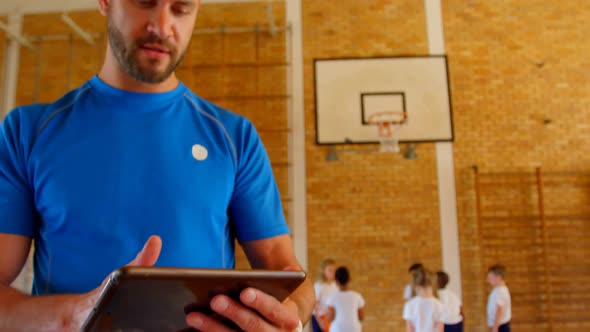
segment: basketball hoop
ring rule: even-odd
[[[398,153],[400,152],[399,143],[399,137],[401,126],[407,122],[407,113],[405,112],[386,111],[372,114],[368,119],[368,124],[375,125],[378,127],[378,134],[380,142],[380,152],[389,152]]]

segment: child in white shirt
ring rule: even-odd
[[[328,331],[330,322],[327,318],[328,310],[326,303],[327,299],[334,293],[338,291],[338,288],[335,281],[335,272],[336,268],[334,260],[327,258],[322,261],[319,269],[318,280],[314,285],[316,300],[316,305],[312,314],[312,328],[313,332],[317,332]]]
[[[436,272],[437,278],[438,289],[437,291],[439,299],[443,305],[444,332],[463,332],[463,313],[461,300],[458,297],[454,292],[445,288],[449,282],[449,278],[448,274],[442,271]]]
[[[511,308],[511,299],[510,294],[505,282],[506,269],[503,265],[497,264],[490,267],[488,270],[487,280],[493,287],[493,288],[488,298],[487,309],[487,323],[492,332],[510,332]]]
[[[364,310],[365,302],[362,296],[357,292],[350,290],[348,286],[350,279],[349,270],[345,267],[339,267],[335,273],[335,278],[340,291],[331,295],[327,302],[329,309],[329,317],[332,321],[328,332],[362,332],[362,327],[361,322],[364,318]]]
[[[417,270],[412,274],[413,278],[412,285],[417,295],[404,305],[403,318],[406,322],[406,332],[443,332],[443,307],[441,302],[434,297],[434,274],[422,268]]]

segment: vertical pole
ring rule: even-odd
[[[460,256],[455,177],[453,142],[437,142],[435,145],[436,155],[440,224],[441,251],[442,253],[442,265],[444,270],[452,276],[448,288],[456,292],[462,298]],[[445,55],[444,33],[441,0],[424,0],[429,53],[432,55]]]
[[[295,252],[300,263],[304,268],[308,269],[307,226],[306,192],[305,120],[303,61],[303,43],[302,0],[287,0],[286,5],[286,15],[289,28],[286,32],[286,47],[289,66],[287,66],[287,90],[289,94],[288,102],[289,116],[289,161],[293,164],[289,169],[289,195],[291,199],[289,205],[289,215],[293,231],[293,237]]]
[[[544,186],[541,168],[537,166],[536,170],[536,174],[538,194],[538,202],[539,218],[541,229],[543,245],[543,258],[544,280],[546,295],[546,312],[549,331],[553,331],[553,303],[552,294],[553,294],[549,271],[548,260],[548,249],[549,245],[548,234],[546,224],[544,200]]]
[[[486,283],[485,281],[487,273],[487,268],[485,264],[485,251],[483,229],[483,214],[481,200],[481,190],[480,175],[478,167],[475,165],[473,166],[474,174],[475,197],[476,207],[476,216],[478,231],[478,238],[479,252],[481,268],[481,275],[484,276],[484,281],[482,284],[483,289],[482,294],[485,294],[486,287]],[[485,306],[483,312],[483,317],[486,317],[486,311]]]

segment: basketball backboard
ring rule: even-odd
[[[378,129],[368,121],[376,113],[389,112],[406,113],[406,122],[399,130],[400,142],[436,142],[453,140],[453,128],[447,64],[446,56],[399,56],[401,57],[370,58],[316,59],[314,64],[315,74],[316,120],[316,139],[318,144],[379,143]]]

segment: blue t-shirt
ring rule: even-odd
[[[53,104],[40,104],[17,108],[3,120],[0,130],[0,232],[27,236],[35,239],[34,279],[33,294],[75,293],[88,291],[98,286],[111,271],[126,264],[134,258],[150,235],[156,234],[162,236],[163,248],[156,266],[216,268],[234,268],[234,239],[243,242],[263,239],[289,233],[267,153],[253,125],[243,117],[222,109],[196,96],[183,83],[168,93],[134,93],[109,87],[96,76]]]

